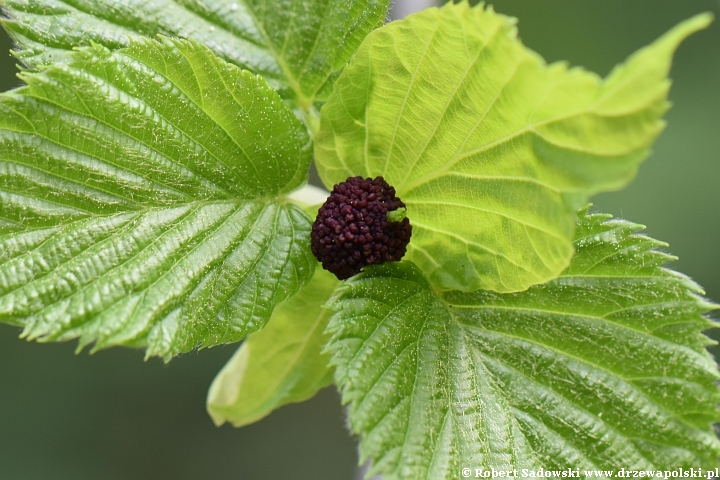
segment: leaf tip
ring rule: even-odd
[[[714,15],[710,12],[704,12],[681,22],[663,35],[651,46],[656,46],[672,54],[684,40],[693,34],[708,27],[714,21]]]
[[[688,32],[686,36],[708,27],[714,20],[714,14],[708,11],[696,15],[681,23],[677,28],[681,28]]]

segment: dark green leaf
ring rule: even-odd
[[[385,473],[384,480],[460,478],[461,468],[530,469],[615,469],[657,470],[716,467],[720,444],[709,424],[718,419],[718,370],[705,348],[711,341],[700,332],[714,325],[702,315],[715,307],[698,297],[703,292],[689,278],[660,267],[669,257],[655,250],[661,243],[634,233],[638,225],[581,212],[575,243],[577,253],[569,269],[555,280],[520,293],[502,294],[486,291],[437,293],[411,261],[369,268],[342,286],[330,306],[335,312],[328,327],[332,337],[329,347],[353,430],[362,435],[361,457],[373,459],[375,471]]]
[[[0,238],[0,320],[24,326],[27,338],[58,340],[80,337],[82,345],[95,341],[98,348],[114,345],[148,346],[148,355],[170,356],[196,347],[236,341],[265,325],[275,305],[289,296],[311,277],[316,262],[308,249],[310,220],[299,208],[277,201],[304,182],[310,158],[309,139],[305,128],[266,81],[219,59],[196,42],[140,40],[127,49],[113,53],[99,45],[76,53],[71,64],[57,64],[24,76],[29,85],[0,96],[0,192],[2,228]]]
[[[4,25],[22,49],[20,56],[26,64],[33,66],[67,58],[71,49],[93,41],[112,49],[128,46],[131,36],[152,36],[159,34],[196,39],[210,48],[215,54],[229,62],[262,75],[287,98],[294,99],[303,107],[309,107],[323,86],[348,59],[368,32],[382,24],[388,8],[388,0],[278,0],[271,2],[256,0],[142,0],[120,1],[104,0],[0,0],[0,5],[11,19]]]

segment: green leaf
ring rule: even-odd
[[[384,479],[461,478],[461,468],[534,469],[662,470],[693,467],[715,468],[720,444],[709,424],[719,418],[718,370],[704,347],[713,343],[700,332],[715,325],[702,315],[715,307],[699,297],[702,292],[690,279],[660,267],[670,257],[655,250],[664,244],[634,233],[640,226],[581,212],[575,243],[577,253],[569,269],[559,278],[521,293],[503,294],[485,291],[437,293],[412,261],[369,268],[340,287],[330,306],[335,312],[327,330],[333,335],[328,346],[353,430],[362,436],[361,459],[373,458],[374,471],[385,473]]]
[[[295,295],[276,309],[269,323],[264,329],[249,336],[237,352],[220,372],[211,385],[207,402],[208,411],[218,427],[227,421],[238,427],[258,421],[285,404],[307,400],[316,394],[320,389],[333,383],[333,371],[328,367],[329,356],[321,352],[327,340],[324,333],[330,313],[321,307],[328,300],[339,283],[330,273],[317,269],[313,280]]]
[[[195,39],[207,46],[218,56],[229,62],[262,75],[287,98],[294,99],[307,108],[312,102],[326,82],[334,79],[333,73],[342,67],[369,31],[383,23],[388,7],[388,0],[278,0],[271,2],[260,0],[138,0],[120,2],[109,0],[0,0],[0,6],[12,20],[5,22],[5,27],[22,49],[19,55],[27,65],[34,66],[66,59],[73,48],[95,42],[113,49],[128,46],[132,36],[152,36],[159,34]]]
[[[538,55],[524,47],[516,38],[515,20],[465,2],[423,11],[370,33],[335,85],[335,90],[322,110],[321,125],[316,141],[315,157],[323,181],[328,187],[351,176],[384,177],[407,205],[407,214],[414,228],[408,255],[439,287],[467,291],[487,289],[503,292],[520,291],[558,276],[571,261],[574,215],[592,193],[621,188],[632,178],[663,126],[661,118],[667,108],[668,72],[674,50],[685,37],[709,24],[711,15],[700,15],[680,25],[651,45],[639,51],[603,81],[594,74],[562,64],[546,65]]]
[[[71,64],[57,64],[23,76],[29,86],[0,95],[0,321],[24,326],[24,337],[46,341],[80,337],[80,347],[95,341],[95,349],[116,345],[147,346],[147,354],[169,357],[196,347],[236,341],[265,325],[274,307],[310,279],[316,263],[309,249],[310,218],[297,207],[284,204],[280,196],[304,183],[310,159],[309,140],[305,127],[263,79],[224,62],[198,43],[164,38],[160,41],[140,40],[127,49],[113,53],[99,45],[75,53]]]

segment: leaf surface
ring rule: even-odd
[[[406,204],[414,232],[408,255],[440,288],[515,292],[556,277],[570,264],[575,213],[593,193],[621,188],[633,178],[650,145],[664,127],[661,118],[667,109],[668,73],[673,52],[685,37],[709,24],[711,16],[702,14],[680,25],[651,45],[639,51],[602,81],[596,74],[558,64],[549,65],[517,40],[515,21],[483,7],[449,3],[441,9],[429,9],[370,33],[337,82],[333,93],[323,108],[315,155],[321,177],[328,188],[350,176],[385,177]]]
[[[140,40],[127,49],[114,53],[98,45],[75,53],[70,64],[56,64],[24,76],[28,86],[0,95],[0,320],[24,326],[24,337],[48,341],[80,337],[80,347],[95,341],[95,349],[115,345],[146,346],[148,355],[171,356],[197,347],[236,341],[265,325],[274,307],[310,279],[316,263],[309,249],[310,218],[297,207],[280,202],[281,196],[304,183],[310,158],[308,130],[263,79],[228,64],[197,43],[164,38],[160,41]]]
[[[287,98],[297,100],[303,107],[311,104],[324,84],[342,67],[369,31],[383,23],[388,7],[388,0],[277,0],[270,2],[259,0],[136,0],[127,1],[100,0],[1,0],[0,5],[11,20],[5,22],[6,28],[22,49],[20,56],[25,64],[34,66],[66,59],[73,48],[95,42],[113,49],[129,46],[130,38],[137,35],[152,37],[158,34],[196,39],[226,61],[261,75]]]
[[[264,329],[250,335],[214,380],[208,395],[208,412],[218,426],[227,421],[238,427],[258,421],[285,404],[307,400],[316,394],[320,389],[333,383],[333,373],[329,366],[329,355],[321,353],[327,340],[324,333],[330,313],[322,307],[328,300],[339,283],[332,275],[317,268],[314,278],[293,297],[279,306]]]
[[[372,458],[375,472],[385,473],[384,479],[461,478],[461,468],[508,470],[518,469],[653,470],[717,466],[720,444],[709,424],[718,419],[718,369],[705,347],[712,342],[700,332],[715,325],[702,315],[715,307],[700,298],[701,289],[688,278],[660,266],[670,257],[655,250],[661,243],[634,233],[638,225],[582,212],[574,243],[578,251],[569,269],[557,279],[520,293],[502,294],[486,291],[437,293],[413,262],[386,264],[367,270],[341,286],[329,306],[335,311],[327,330],[333,335],[328,346],[353,430],[362,436],[361,458]]]

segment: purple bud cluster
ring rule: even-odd
[[[311,247],[315,256],[322,264],[323,268],[335,274],[337,278],[343,280],[357,274],[364,266],[368,265],[400,260],[404,255],[411,236],[411,226],[408,218],[395,222],[388,220],[388,213],[405,207],[404,203],[395,196],[395,190],[381,177],[363,179],[362,177],[352,177],[343,182],[335,185],[331,194],[320,209],[312,228],[311,239]]]

